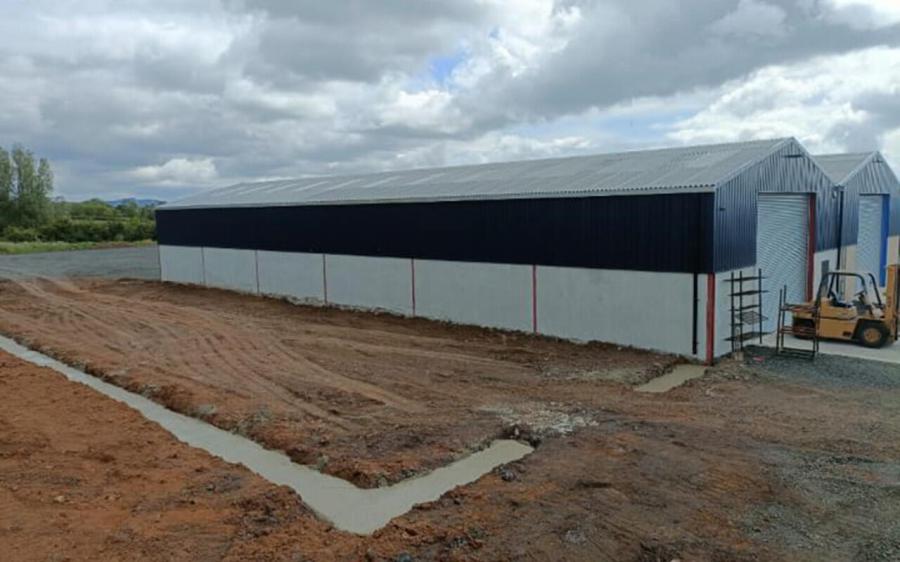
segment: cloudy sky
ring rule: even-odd
[[[171,200],[195,191],[248,179],[328,174],[527,158],[794,135],[815,152],[881,149],[900,170],[900,0],[255,0],[1,0],[0,5],[0,146],[22,143],[53,161],[59,194],[71,199],[137,195]]]

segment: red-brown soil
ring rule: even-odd
[[[0,284],[0,331],[172,407],[246,434],[327,471],[370,485],[438,465],[514,427],[540,445],[531,456],[397,519],[370,538],[337,533],[308,513],[295,495],[179,443],[119,405],[45,371],[5,358],[0,366],[0,552],[24,552],[23,559],[128,559],[391,560],[407,552],[417,560],[900,560],[900,371],[883,367],[884,373],[819,379],[819,368],[854,375],[855,363],[818,362],[801,368],[766,357],[748,367],[726,362],[704,378],[662,395],[640,395],[623,382],[646,379],[673,359],[599,344],[588,346],[393,317],[306,307],[223,292],[142,282],[36,282]],[[59,531],[57,520],[65,519],[71,532]]]
[[[559,380],[551,373],[580,373],[617,367],[648,376],[673,359],[600,345],[580,346],[550,340],[356,312],[296,306],[283,302],[190,287],[168,287],[152,282],[82,282],[42,281],[0,285],[0,331],[28,341],[30,345],[185,414],[199,416],[222,428],[243,433],[271,448],[284,450],[298,462],[321,466],[325,471],[369,487],[441,465],[502,434],[511,425],[487,410],[508,407],[528,408],[545,400],[545,386]],[[565,384],[573,395],[600,390],[588,379]]]

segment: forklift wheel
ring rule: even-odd
[[[858,340],[861,345],[871,348],[879,348],[885,345],[889,337],[889,332],[882,324],[870,323],[861,327],[858,334]]]

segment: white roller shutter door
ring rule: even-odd
[[[769,291],[763,298],[763,313],[767,318],[764,324],[764,330],[770,332],[775,330],[777,320],[779,291],[786,285],[788,302],[797,303],[806,301],[808,262],[809,226],[809,197],[805,195],[790,195],[760,194],[758,208],[757,249],[757,262],[765,278],[764,289]]]
[[[857,246],[857,270],[861,273],[873,273],[880,282],[881,274],[881,255],[884,242],[883,233],[883,197],[879,195],[865,195],[860,197],[859,210],[859,230]]]

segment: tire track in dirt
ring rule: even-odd
[[[177,361],[166,361],[174,372],[217,372],[217,376],[227,375],[229,385],[232,389],[246,387],[263,398],[286,404],[348,430],[351,424],[304,400],[294,398],[295,394],[309,389],[310,383],[349,394],[355,393],[392,408],[413,412],[424,411],[421,404],[371,384],[350,378],[323,367],[302,354],[268,338],[263,340],[246,328],[234,327],[229,330],[222,329],[222,321],[206,311],[172,306],[171,315],[161,303],[150,306],[116,296],[100,295],[64,281],[41,279],[42,283],[52,286],[56,291],[46,290],[35,282],[15,282],[21,289],[60,310],[80,315],[97,332],[113,332],[120,342],[131,344],[138,339],[133,329],[119,328],[131,324],[133,317],[156,317],[160,322],[142,324],[156,331],[154,339],[163,353],[175,338],[174,330],[162,326],[181,325],[190,336],[189,341],[195,352],[189,356],[175,352],[160,354]],[[64,329],[80,331],[81,325],[67,323]],[[83,302],[87,299],[95,313],[86,313]],[[269,372],[260,372],[260,363],[273,366]],[[291,374],[284,371],[285,364],[293,367]],[[123,318],[122,310],[129,313]]]
[[[73,318],[77,318],[92,325],[94,330],[98,330],[102,332],[111,332],[127,339],[131,334],[121,329],[117,329],[114,325],[82,308],[73,305],[67,300],[42,288],[35,282],[17,280],[12,282],[29,294],[46,303],[55,305],[52,309],[69,313],[60,320],[64,328],[77,329],[82,327]],[[95,337],[97,332],[91,332]]]
[[[272,526],[242,528],[232,559],[398,559],[403,551],[418,560],[723,560],[744,561],[895,560],[899,541],[896,484],[900,403],[896,388],[884,389],[840,362],[771,366],[723,362],[704,377],[662,396],[638,395],[606,374],[625,369],[654,369],[672,358],[610,346],[579,345],[356,312],[287,305],[276,301],[193,287],[85,280],[68,282],[76,292],[37,281],[38,288],[65,301],[60,303],[0,282],[0,326],[41,344],[78,351],[65,356],[113,368],[156,359],[147,371],[165,384],[195,386],[199,403],[214,403],[231,413],[262,402],[289,410],[267,394],[274,389],[291,400],[290,388],[303,391],[298,400],[339,411],[339,419],[356,424],[344,433],[306,413],[254,427],[252,439],[287,451],[296,461],[320,465],[323,471],[369,487],[436,467],[513,423],[543,441],[533,456],[413,512],[343,556],[334,555],[344,538],[332,530],[289,521],[297,505],[275,508],[263,498],[242,521],[272,521]],[[30,461],[20,442],[38,432],[0,423],[0,462],[13,450],[9,471],[0,474],[0,512],[9,493],[3,479],[14,478],[25,503],[10,501],[0,519],[26,513],[47,527],[30,535],[36,553],[55,545],[64,550],[82,533],[62,533],[47,509],[64,510],[89,534],[99,528],[84,521],[85,506],[61,486],[69,475],[94,479],[97,493],[91,508],[114,509],[106,497],[112,484],[126,487],[130,503],[122,515],[146,522],[144,542],[114,543],[107,537],[117,529],[91,536],[110,553],[135,557],[136,543],[158,558],[160,546],[176,543],[184,560],[199,557],[186,547],[215,537],[175,523],[165,527],[155,518],[160,496],[149,493],[173,484],[170,472],[140,475],[181,464],[189,453],[163,454],[142,431],[122,427],[120,417],[105,422],[88,397],[65,390],[33,423],[45,424],[61,411],[86,430],[71,434],[106,438],[111,459],[84,466],[88,454],[73,453],[65,423],[46,434],[64,445],[58,453]],[[412,414],[312,382],[334,371],[428,406],[424,414]],[[169,490],[163,504],[194,511],[185,496],[204,501],[218,497],[221,477],[185,467],[192,497]],[[595,423],[561,434],[536,433],[534,417],[548,411],[589,416]],[[0,396],[7,396],[7,409],[26,408],[13,390],[43,398],[45,391],[0,377]],[[134,349],[121,334],[100,331],[98,319],[133,334]],[[516,411],[500,421],[483,404]],[[827,376],[840,370],[841,387],[828,387]],[[244,509],[232,494],[221,509]],[[74,503],[54,504],[55,494],[64,492]],[[106,336],[119,348],[115,353],[102,347]],[[140,449],[116,470],[130,447]],[[249,549],[239,546],[248,537],[259,542]],[[313,372],[297,355],[322,368]],[[268,380],[259,387],[240,378]],[[44,374],[30,384],[47,384]],[[0,543],[16,536],[0,533]],[[292,371],[311,371],[308,379]]]
[[[416,411],[422,411],[422,406],[416,402],[395,394],[373,385],[346,377],[336,372],[325,369],[309,360],[306,356],[293,352],[280,343],[274,342],[267,346],[268,351],[276,351],[286,360],[300,363],[310,371],[301,373],[306,378],[311,378],[312,382],[348,393],[356,393],[394,408]],[[258,336],[243,328],[236,328],[234,336],[228,331],[220,329],[221,324],[212,314],[195,308],[190,314],[201,322],[196,328],[208,335],[204,340],[210,348],[218,350],[226,349],[235,351],[227,355],[219,352],[219,356],[226,362],[237,360],[237,364],[230,364],[234,371],[243,369],[251,371],[256,364],[255,356],[259,349],[256,345],[260,340]],[[121,297],[111,297],[84,290],[67,282],[52,279],[47,281],[64,290],[83,295],[89,295],[93,301],[114,306],[121,304]],[[218,342],[210,341],[213,337],[222,339]],[[186,317],[184,310],[180,308],[182,318]],[[147,310],[151,314],[156,311]]]
[[[190,382],[197,382],[194,372],[215,372],[228,377],[228,385],[214,385],[232,391],[228,386],[246,387],[261,398],[279,402],[347,430],[353,425],[308,402],[292,398],[280,386],[265,378],[246,375],[253,372],[253,366],[250,360],[240,359],[246,356],[240,340],[228,338],[216,339],[216,326],[208,322],[197,326],[188,326],[193,337],[187,339],[193,352],[189,356],[179,353],[165,353],[172,342],[156,328],[160,338],[158,348],[162,356],[180,359],[170,364],[172,373],[192,373]],[[153,317],[153,311],[146,309],[144,305],[129,302],[128,314],[123,318],[122,302],[106,303],[103,298],[91,301],[90,306],[102,314],[87,313],[76,301],[38,287],[34,282],[16,281],[16,285],[57,309],[69,311],[80,316],[85,322],[62,325],[65,331],[82,333],[91,336],[78,343],[84,348],[109,349],[102,340],[108,340],[110,336],[102,336],[103,332],[115,334],[127,341],[132,341],[134,333],[116,326],[130,323],[131,316],[141,312]],[[236,353],[226,355],[221,353],[221,349],[235,349]],[[141,358],[147,360],[159,360],[150,354]],[[90,324],[93,329],[86,332],[84,323]],[[197,363],[197,359],[207,362],[206,366]],[[89,292],[83,291],[79,294],[91,296]],[[46,327],[51,330],[60,326]],[[184,375],[177,375],[180,379],[184,379]],[[237,363],[232,358],[240,358]],[[135,310],[136,306],[142,310]]]
[[[325,471],[367,487],[437,467],[501,434],[508,421],[483,407],[499,404],[516,409],[521,402],[537,403],[546,399],[545,386],[554,380],[543,376],[538,360],[568,361],[582,353],[581,364],[597,365],[584,358],[603,357],[608,350],[415,320],[403,320],[349,311],[297,306],[270,299],[213,290],[128,281],[35,279],[16,283],[0,283],[0,327],[10,335],[24,337],[68,362],[87,362],[91,369],[186,414],[199,416],[225,429],[244,431],[268,447],[285,451],[298,462],[314,464],[326,459]],[[626,350],[618,355],[636,361],[636,354]]]

